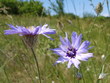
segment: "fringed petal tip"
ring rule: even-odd
[[[55,40],[53,39],[49,36],[45,34],[41,34],[48,38],[52,40]]]
[[[55,40],[53,38],[49,38],[51,40]]]

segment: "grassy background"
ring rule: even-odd
[[[54,40],[55,41],[50,40],[45,37],[41,35],[38,37],[38,41],[34,49],[39,63],[42,82],[43,83],[109,83],[110,79],[110,76],[108,75],[102,80],[98,80],[99,75],[102,71],[101,72],[103,65],[104,67],[103,73],[109,74],[110,72],[110,50],[109,52],[110,44],[110,18],[84,18],[74,19],[67,17],[61,17],[57,18],[51,17],[45,17],[25,16],[10,16],[0,15],[0,83],[37,83],[39,82],[38,77],[36,74],[37,73],[37,69],[35,65],[34,58],[32,55],[31,51],[23,44],[21,39],[22,38],[17,35],[4,35],[4,30],[9,29],[9,27],[5,24],[10,24],[22,26],[36,26],[40,25],[47,24],[52,28],[56,29],[57,34],[51,36]],[[91,46],[95,46],[88,52],[90,52],[94,53],[94,57],[90,59],[86,62],[82,62],[80,70],[78,70],[73,66],[69,69],[67,69],[66,63],[53,66],[53,63],[57,60],[58,56],[58,55],[51,53],[53,52],[48,49],[53,48],[57,48],[60,43],[59,39],[59,35],[65,37],[64,31],[65,32],[67,32],[71,37],[71,33],[75,31],[79,34],[82,33],[83,37],[82,41],[88,40],[91,42]],[[77,80],[79,79],[76,77],[76,75],[79,71],[83,76],[81,80]],[[101,56],[104,54],[106,58],[105,60],[101,59]]]

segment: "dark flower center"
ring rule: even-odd
[[[73,48],[71,49],[67,49],[70,51],[67,52],[67,56],[73,58],[75,58],[76,54],[76,52],[77,50]]]

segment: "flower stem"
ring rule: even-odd
[[[41,83],[40,71],[39,68],[38,61],[33,48],[31,46],[31,50],[33,54],[36,64],[38,72],[39,80],[40,83]]]

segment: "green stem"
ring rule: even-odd
[[[100,82],[99,78],[96,83],[100,83]]]
[[[36,64],[38,72],[39,80],[40,83],[41,83],[41,79],[39,67],[37,58],[34,51],[32,47],[31,46],[31,50],[33,54]]]
[[[6,72],[5,67],[4,68],[4,73],[7,79],[8,83],[10,83],[10,81]]]

